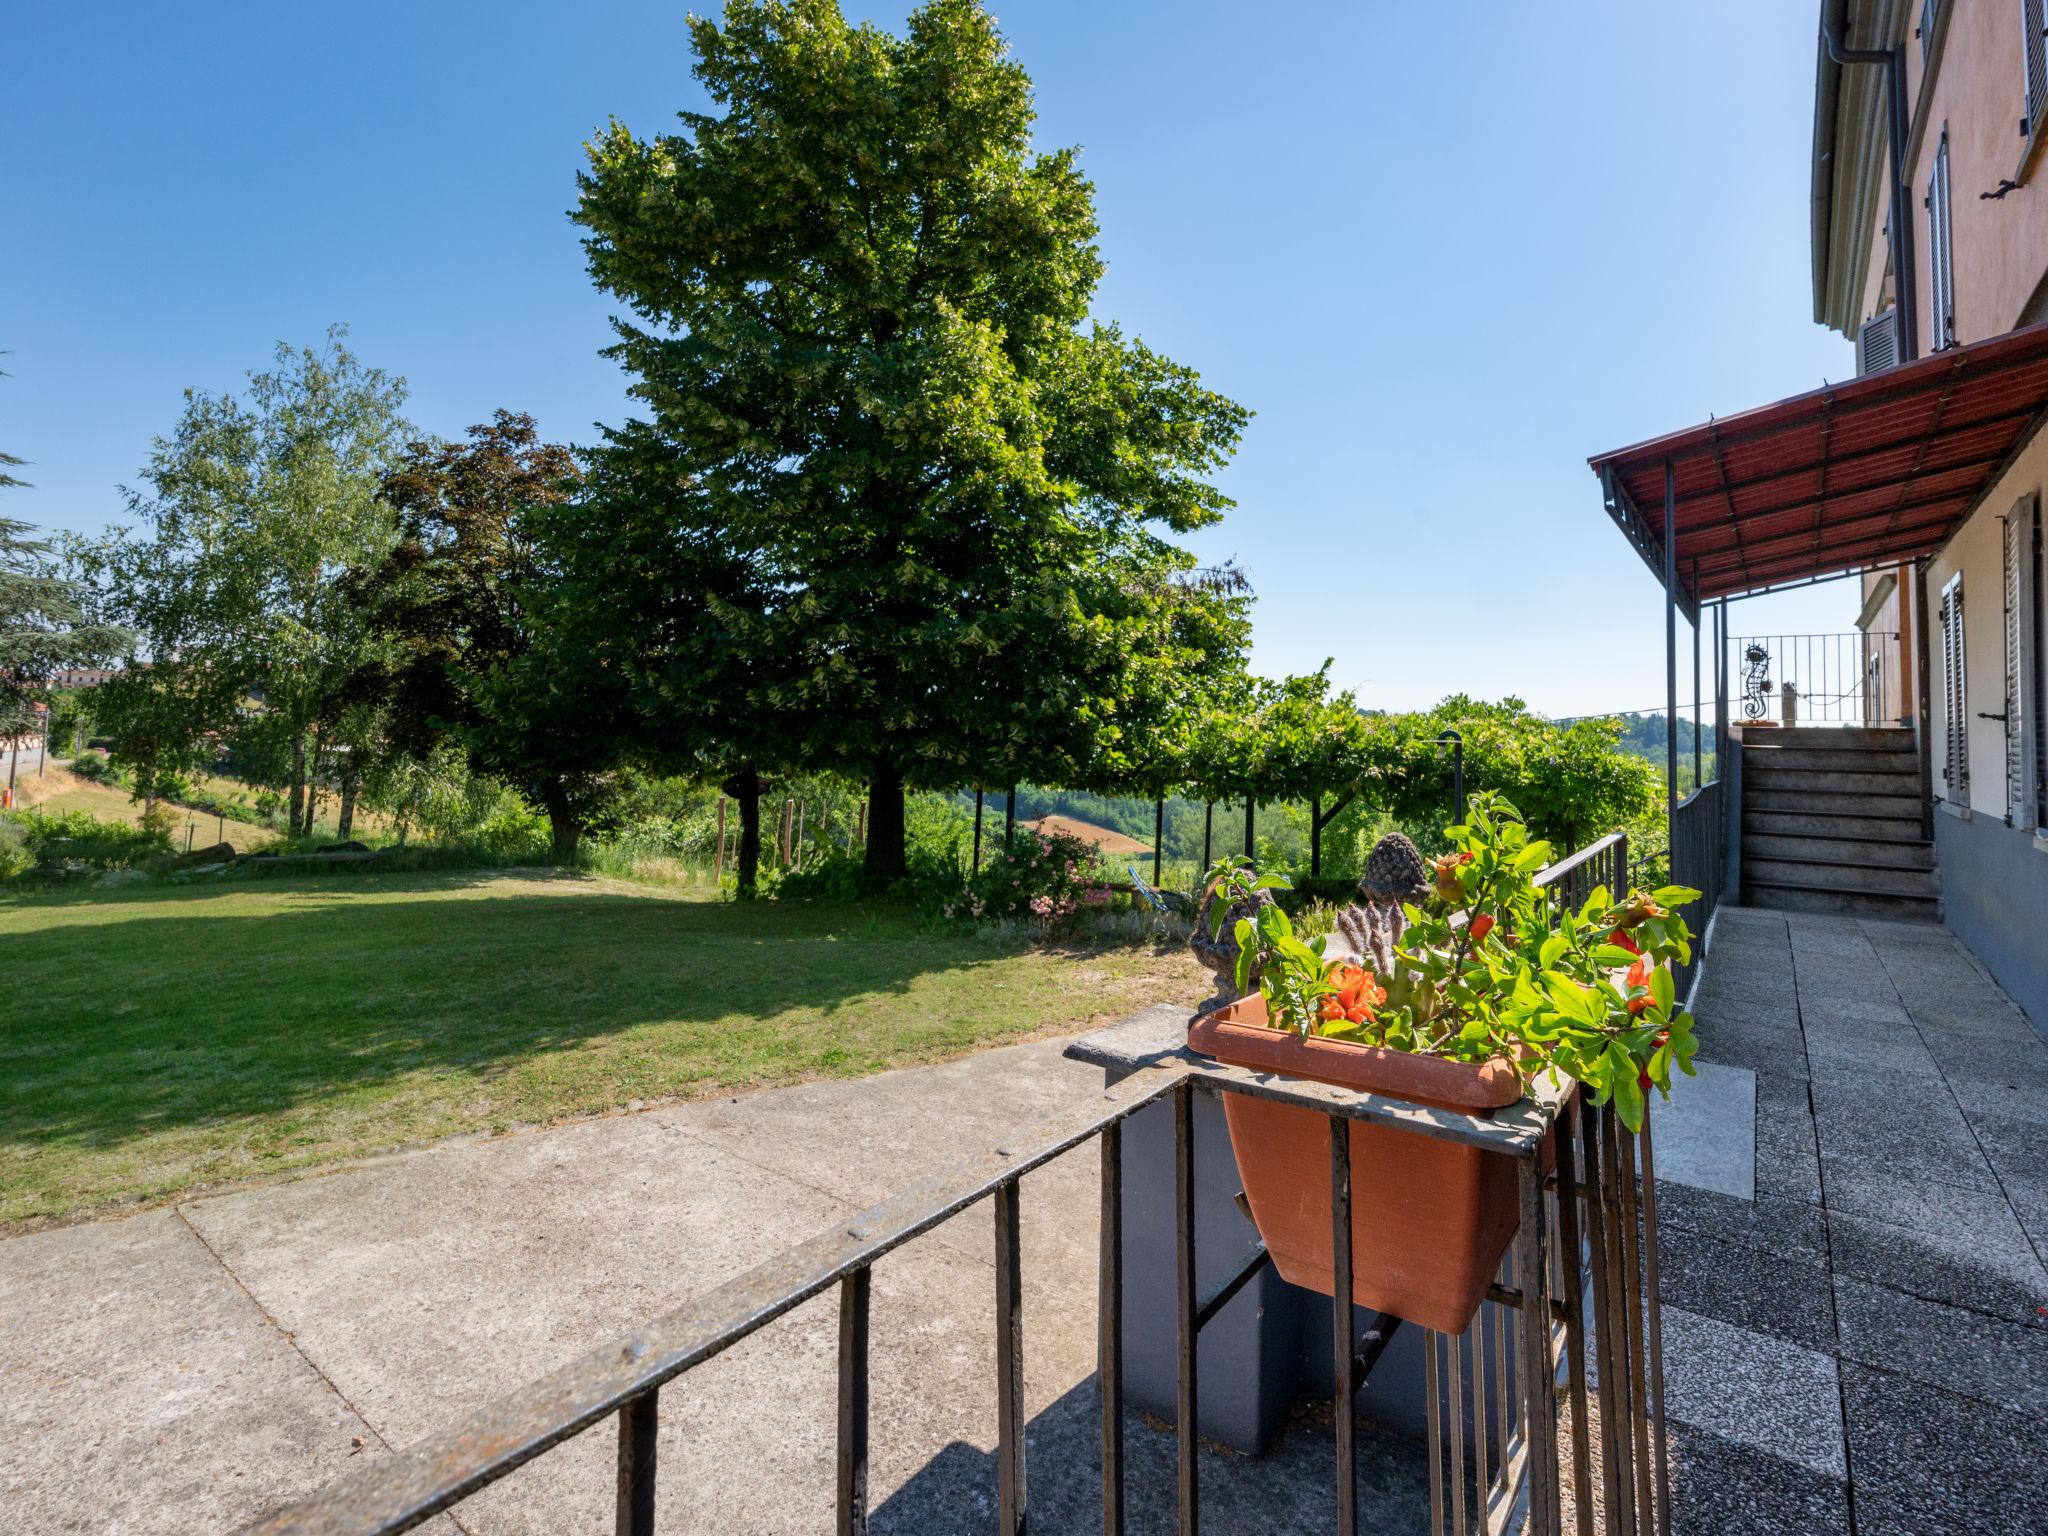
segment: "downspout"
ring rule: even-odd
[[[1824,15],[1820,31],[1829,59],[1839,66],[1867,63],[1886,67],[1886,109],[1891,175],[1889,231],[1901,341],[1901,362],[1918,357],[1917,290],[1911,227],[1910,200],[1903,157],[1909,124],[1906,84],[1906,61],[1904,49],[1846,49],[1840,45],[1833,25]]]

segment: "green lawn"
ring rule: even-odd
[[[1039,1031],[1076,1029],[1163,997],[1198,998],[1207,981],[1184,953],[1134,945],[1050,951],[927,932],[891,910],[717,903],[656,888],[533,871],[254,882],[0,900],[0,1224],[14,1224],[336,1162],[381,1149],[648,1101],[924,1062]]]

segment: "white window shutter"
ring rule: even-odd
[[[1968,807],[1969,777],[1967,697],[1963,620],[1963,593],[1961,572],[1956,574],[1944,585],[1941,604],[1943,691],[1945,722],[1945,776],[1948,800],[1959,806]]]
[[[2028,725],[2026,667],[2024,661],[2024,638],[2030,628],[2026,611],[2029,583],[2025,580],[2032,541],[2032,498],[2023,496],[2005,520],[2003,541],[2005,770],[2008,825],[2022,825],[2029,804],[2025,735]]]
[[[2025,63],[2025,95],[2022,134],[2030,137],[2041,130],[2043,110],[2048,108],[2048,13],[2043,0],[2022,0],[2023,52]]]

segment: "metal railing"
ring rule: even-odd
[[[1910,712],[1904,696],[1900,635],[1895,631],[1858,631],[1731,638],[1728,674],[1736,684],[1734,723],[1770,722],[1781,725],[1899,726]]]
[[[1695,948],[1692,962],[1673,966],[1677,995],[1685,999],[1702,960],[1699,947],[1704,941],[1707,923],[1723,895],[1726,860],[1726,832],[1723,820],[1721,783],[1717,778],[1678,803],[1670,830],[1669,871],[1671,883],[1701,890],[1701,898],[1681,911],[1693,931]]]
[[[998,1431],[998,1530],[1016,1536],[1027,1528],[1020,1226],[1022,1178],[1093,1139],[1101,1161],[1098,1361],[1102,1525],[1106,1536],[1124,1531],[1125,1477],[1122,1375],[1122,1124],[1133,1114],[1170,1101],[1174,1125],[1179,1532],[1194,1536],[1200,1519],[1196,1410],[1200,1330],[1266,1261],[1263,1252],[1206,1297],[1196,1294],[1193,1096],[1246,1094],[1327,1117],[1335,1295],[1352,1295],[1351,1124],[1363,1122],[1511,1158],[1517,1171],[1519,1228],[1474,1329],[1426,1338],[1432,1532],[1457,1536],[1506,1530],[1525,1518],[1532,1536],[1561,1536],[1568,1510],[1576,1531],[1669,1536],[1671,1517],[1665,1428],[1653,1147],[1648,1122],[1638,1136],[1568,1086],[1542,1078],[1519,1103],[1485,1118],[1231,1067],[1181,1049],[1000,1145],[936,1174],[517,1391],[406,1451],[365,1464],[316,1496],[247,1526],[249,1536],[382,1536],[411,1529],[609,1418],[618,1420],[615,1528],[623,1536],[654,1532],[657,1429],[661,1388],[830,1288],[839,1289],[836,1530],[849,1536],[868,1527],[869,1279],[878,1260],[987,1198],[994,1204]],[[1380,1313],[1358,1334],[1350,1305],[1332,1307],[1335,1402],[1349,1406],[1401,1321]],[[1567,900],[1626,874],[1626,840],[1617,834],[1565,859],[1538,877]],[[1333,1529],[1348,1536],[1357,1529],[1357,1444],[1352,1412],[1335,1413]],[[1473,1505],[1466,1507],[1464,1368],[1470,1351]],[[1494,1356],[1494,1438],[1486,1434],[1488,1341]],[[1560,1458],[1560,1400],[1570,1419],[1570,1466]]]

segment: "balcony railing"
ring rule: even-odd
[[[1767,722],[1781,725],[1901,726],[1911,711],[1905,701],[1900,636],[1896,631],[1860,631],[1732,637],[1729,667],[1736,689],[1733,723]]]
[[[987,1198],[994,1208],[998,1530],[1016,1536],[1027,1528],[1020,1206],[1023,1177],[1094,1140],[1101,1165],[1098,1361],[1102,1530],[1112,1536],[1124,1530],[1122,1127],[1132,1115],[1170,1102],[1174,1131],[1177,1495],[1182,1536],[1200,1529],[1196,1412],[1200,1330],[1255,1270],[1250,1266],[1202,1297],[1195,1285],[1194,1095],[1240,1094],[1298,1107],[1328,1118],[1335,1294],[1352,1294],[1351,1122],[1380,1125],[1510,1158],[1519,1172],[1519,1231],[1482,1309],[1495,1308],[1491,1328],[1427,1337],[1432,1532],[1505,1531],[1524,1518],[1533,1536],[1560,1536],[1568,1507],[1579,1533],[1670,1531],[1652,1133],[1630,1134],[1613,1112],[1546,1078],[1521,1102],[1486,1118],[1234,1068],[1178,1050],[1025,1132],[925,1180],[517,1391],[407,1451],[366,1464],[311,1499],[251,1524],[250,1536],[376,1536],[408,1530],[608,1419],[617,1419],[616,1529],[623,1536],[650,1536],[655,1529],[656,1443],[661,1388],[831,1288],[839,1290],[837,1530],[847,1536],[868,1526],[869,1281],[876,1262]],[[1382,1313],[1356,1331],[1351,1306],[1332,1307],[1335,1402],[1349,1406],[1401,1321]],[[1575,902],[1598,884],[1624,888],[1627,843],[1616,835],[1571,856],[1538,877]],[[1334,1414],[1333,1530],[1357,1530],[1357,1445],[1352,1412]],[[1465,1498],[1463,1352],[1469,1348],[1474,1425],[1470,1515]],[[1486,1345],[1492,1340],[1496,1456],[1488,1466]],[[1569,1415],[1569,1457],[1560,1456],[1559,1412]],[[1447,1358],[1448,1404],[1439,1398],[1438,1364]]]

